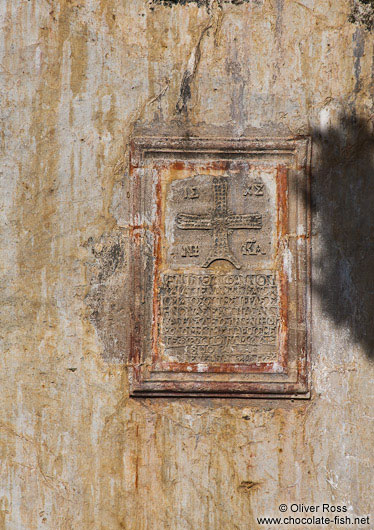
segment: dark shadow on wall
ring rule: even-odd
[[[313,250],[313,293],[320,297],[323,310],[329,315],[338,326],[349,329],[354,340],[363,346],[369,358],[374,359],[374,139],[372,123],[348,114],[340,114],[337,127],[313,131],[313,140],[312,205],[314,224],[315,242],[319,240],[319,245]]]

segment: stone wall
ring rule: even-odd
[[[1,257],[0,528],[8,530],[223,529],[257,529],[256,517],[278,515],[278,503],[347,505],[350,515],[368,515],[372,506],[374,456],[372,449],[374,415],[372,401],[374,342],[374,240],[372,125],[374,106],[374,40],[371,32],[372,6],[367,0],[255,0],[240,1],[52,0],[1,0],[0,8],[2,24],[1,45]],[[128,223],[128,151],[131,134],[143,130],[183,134],[218,134],[234,137],[275,132],[313,137],[313,246],[312,400],[299,402],[262,400],[135,400],[128,397],[127,369],[128,345]]]

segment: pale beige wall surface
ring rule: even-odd
[[[277,515],[279,502],[312,504],[331,503],[349,506],[350,514],[365,515],[373,513],[373,351],[371,307],[373,226],[370,139],[374,100],[373,36],[366,27],[350,19],[350,0],[255,0],[236,4],[212,2],[210,8],[193,4],[170,6],[153,5],[145,0],[0,0],[1,150],[0,310],[1,314],[0,471],[0,529],[13,530],[256,529],[256,516]],[[313,320],[312,335],[313,393],[311,401],[135,400],[128,397],[126,360],[128,355],[128,212],[127,183],[129,138],[140,125],[154,131],[223,131],[235,138],[252,129],[313,135]],[[181,81],[188,64],[196,66],[191,79],[191,99],[180,98]]]

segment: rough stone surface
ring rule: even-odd
[[[279,502],[346,504],[350,514],[367,515],[372,509],[373,473],[373,354],[374,189],[372,117],[374,109],[373,36],[366,25],[353,18],[351,0],[256,0],[245,2],[169,2],[170,6],[144,0],[4,0],[0,1],[1,33],[1,258],[0,528],[8,530],[61,529],[256,529],[258,515],[277,515]],[[313,396],[307,402],[224,400],[133,400],[128,397],[127,368],[127,305],[129,196],[127,179],[129,138],[137,127],[185,131],[225,130],[228,136],[246,135],[251,129],[313,135]]]

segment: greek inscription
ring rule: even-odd
[[[184,199],[195,199],[199,198],[200,195],[197,187],[193,186],[189,186],[184,189],[184,196],[183,194]]]
[[[166,350],[179,360],[185,362],[247,362],[256,355],[264,361],[275,355],[278,338],[278,288],[275,273],[259,274],[180,274],[176,273],[163,275],[161,289],[162,341]]]
[[[253,255],[259,255],[261,254],[265,256],[266,252],[262,251],[261,246],[257,243],[256,239],[251,239],[246,242],[246,243],[242,245],[242,253],[244,256]]]
[[[182,246],[181,255],[183,257],[198,257],[199,255],[199,246],[197,245],[184,245]]]
[[[249,183],[246,185],[243,194],[245,197],[250,196],[256,196],[256,197],[265,195],[264,194],[264,184],[261,182],[254,181],[256,182]]]

